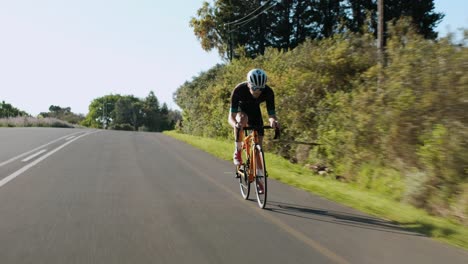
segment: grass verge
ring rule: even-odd
[[[293,164],[281,157],[266,152],[266,157],[269,176],[274,179],[321,196],[328,199],[351,207],[374,216],[386,219],[397,223],[402,227],[408,230],[420,233],[443,242],[463,248],[468,250],[468,227],[451,220],[439,217],[432,216],[423,210],[415,208],[409,205],[398,202],[389,198],[382,194],[371,192],[367,192],[354,186],[331,179],[317,176],[311,171],[299,165]],[[226,160],[232,160],[233,142],[227,141],[181,134],[174,131],[166,131],[165,134],[190,144],[211,154],[219,158]]]

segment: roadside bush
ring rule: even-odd
[[[176,101],[183,111],[183,126],[177,126],[182,132],[195,135],[233,139],[232,130],[227,123],[230,93],[237,83],[244,81],[246,73],[253,67],[265,68],[269,78],[268,82],[275,92],[277,112],[283,127],[282,139],[286,141],[320,142],[320,146],[308,147],[287,143],[269,142],[269,136],[264,137],[266,149],[273,149],[291,161],[303,164],[324,164],[332,169],[334,174],[348,182],[424,209],[433,214],[465,220],[467,216],[468,154],[468,72],[468,50],[466,46],[455,45],[450,37],[436,41],[428,40],[417,34],[408,21],[403,20],[389,26],[389,36],[385,54],[386,62],[384,66],[378,63],[376,43],[372,35],[344,34],[321,40],[307,41],[288,53],[270,49],[265,54],[253,60],[242,57],[228,64],[216,67],[180,87],[176,94]]]
[[[61,120],[53,118],[42,118],[26,117],[22,116],[24,117],[4,118],[0,118],[0,127],[52,127],[69,128],[73,128],[76,126]]]

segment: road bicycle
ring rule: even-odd
[[[258,139],[258,130],[262,128],[262,127],[244,127],[244,137],[242,141],[242,157],[243,163],[237,166],[236,167],[236,176],[239,180],[240,189],[242,197],[247,200],[249,197],[251,187],[251,183],[255,182],[255,187],[258,206],[263,209],[265,207],[267,200],[268,187],[267,182],[268,175],[265,163],[264,153]],[[279,129],[275,129],[275,134],[274,139],[279,138]],[[272,126],[263,126],[264,129],[272,129]]]

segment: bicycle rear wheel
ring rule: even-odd
[[[247,200],[249,198],[250,190],[250,186],[251,186],[248,175],[249,171],[249,162],[245,154],[247,152],[244,150],[242,151],[244,163],[237,167],[237,171],[239,178],[239,184],[242,197]]]
[[[260,145],[256,145],[254,150],[254,154],[257,159],[255,163],[256,168],[252,168],[256,170],[257,174],[255,178],[255,187],[258,205],[261,209],[265,208],[267,200],[267,177],[265,163],[264,154],[262,149]]]

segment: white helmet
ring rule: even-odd
[[[247,82],[249,83],[253,90],[261,89],[265,88],[265,85],[267,80],[267,76],[265,72],[261,69],[253,69],[247,73]]]

